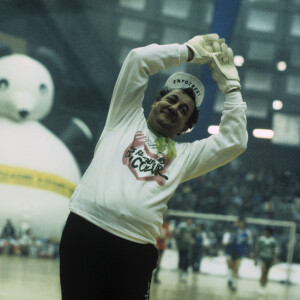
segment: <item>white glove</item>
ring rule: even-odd
[[[221,43],[213,42],[213,51],[216,53],[212,53],[213,60],[208,62],[208,66],[212,74],[212,77],[218,85],[222,93],[225,94],[233,90],[241,90],[240,80],[237,69],[234,64],[234,60],[233,53],[232,49],[228,47],[225,43]]]
[[[189,62],[191,63],[204,64],[212,60],[212,54],[213,50],[212,46],[214,42],[219,44],[225,41],[223,40],[225,39],[219,39],[219,38],[218,34],[208,34],[206,35],[199,35],[194,37],[184,44],[190,48],[193,51],[194,55],[193,59]]]

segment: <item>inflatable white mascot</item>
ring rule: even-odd
[[[68,213],[69,200],[72,193],[81,176],[77,162],[67,147],[51,132],[38,121],[45,117],[51,111],[54,97],[54,83],[48,70],[44,65],[28,56],[20,54],[10,54],[0,58],[0,228],[3,228],[5,221],[9,218],[19,232],[29,227],[33,236],[47,239],[48,238],[59,240]]]

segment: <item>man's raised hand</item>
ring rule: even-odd
[[[200,64],[204,64],[209,62],[212,61],[212,55],[213,53],[217,55],[221,54],[221,51],[214,53],[213,43],[217,43],[219,44],[224,43],[224,39],[219,39],[219,38],[218,34],[214,34],[200,35],[196,36],[189,40],[188,42],[184,43],[187,46],[191,49],[193,53],[193,58],[188,62]]]
[[[232,49],[230,48],[224,43],[213,42],[212,46],[213,52],[211,55],[213,59],[208,62],[208,66],[212,74],[212,77],[218,85],[220,90],[224,94],[234,90],[240,90],[241,88],[239,75],[234,63],[234,58]]]

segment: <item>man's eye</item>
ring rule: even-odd
[[[182,114],[185,115],[186,115],[187,112],[185,108],[182,108],[180,109]]]
[[[169,97],[167,98],[168,102],[173,103],[175,103],[176,99],[175,101],[175,98]]]

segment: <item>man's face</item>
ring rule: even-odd
[[[270,231],[269,230],[265,230],[264,233],[264,234],[266,237],[270,237],[271,235]]]
[[[245,222],[243,221],[238,221],[237,223],[237,227],[242,230],[243,229],[245,228]]]
[[[173,90],[159,100],[154,102],[150,113],[148,118],[148,122],[151,128],[163,136],[168,137],[173,137],[187,129],[187,122],[192,114],[194,110],[194,102],[191,97],[179,89],[175,89],[177,90]]]
[[[187,220],[187,224],[190,225],[191,225],[193,221],[191,220],[193,219],[188,218]]]

